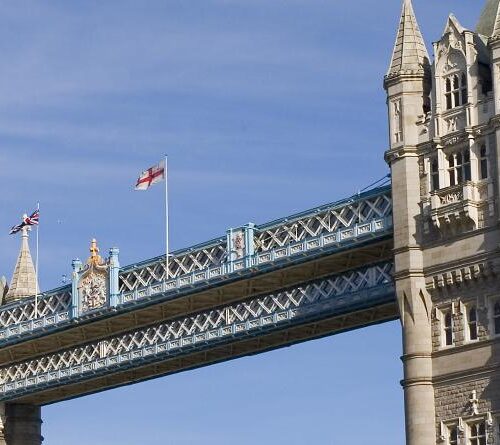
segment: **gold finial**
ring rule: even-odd
[[[96,239],[92,239],[90,249],[89,248],[91,255],[87,262],[91,265],[98,265],[102,264],[102,259],[99,255],[99,248],[98,248]]]

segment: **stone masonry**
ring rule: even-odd
[[[498,144],[500,137],[500,0],[487,0],[476,31],[466,30],[452,14],[448,17],[443,35],[433,45],[433,59],[429,56],[410,0],[404,0],[402,13],[390,67],[384,80],[389,114],[390,149],[385,153],[392,172],[395,238],[396,288],[403,329],[403,358],[407,445],[449,444],[474,445],[500,443],[500,234],[499,230],[500,208],[500,154]]]

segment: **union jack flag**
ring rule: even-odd
[[[39,210],[37,209],[29,216],[24,216],[22,221],[20,224],[13,226],[10,230],[9,234],[13,234],[17,233],[23,229],[26,226],[38,225],[39,223]]]
[[[31,215],[24,218],[23,221],[25,225],[38,225],[39,223],[39,211],[37,208]]]
[[[11,235],[19,232],[25,226],[24,221],[23,223],[13,226],[10,230],[9,234],[11,234]]]

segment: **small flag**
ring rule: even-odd
[[[23,226],[24,228],[26,224],[22,223],[14,226],[10,229],[9,235],[10,233],[11,235],[17,233],[22,230]]]
[[[25,225],[30,225],[28,226],[34,225],[38,225],[39,223],[39,211],[37,208],[29,217],[25,217],[23,221]]]
[[[22,230],[25,226],[39,225],[39,209],[37,209],[30,216],[24,215],[21,223],[12,227],[11,228],[9,234],[15,234]]]
[[[165,168],[165,161],[163,160],[156,165],[142,172],[136,183],[135,190],[147,190],[150,186],[154,184],[162,181],[166,179]]]

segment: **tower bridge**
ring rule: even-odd
[[[435,60],[431,61],[410,0],[404,1],[392,57],[384,82],[387,97],[390,141],[384,157],[391,169],[391,185],[262,225],[249,224],[230,230],[218,239],[174,253],[171,258],[160,257],[121,268],[118,249],[112,248],[104,260],[93,240],[88,261],[73,260],[72,284],[36,296],[36,279],[27,241],[27,232],[23,232],[21,252],[0,313],[0,417],[3,424],[0,441],[9,445],[39,445],[42,441],[40,425],[42,405],[272,349],[389,320],[400,319],[402,328],[406,438],[407,445],[480,445],[500,443],[500,202],[500,0],[488,0],[475,31],[464,28],[453,14],[448,17],[443,35],[433,46]]]
[[[74,261],[73,284],[33,297],[11,302],[0,309],[0,382],[0,400],[26,403],[45,404],[127,383],[249,354],[353,328],[397,318],[392,275],[392,206],[390,188],[384,187],[338,202],[259,226],[248,224],[240,228],[228,230],[226,236],[173,254],[167,265],[164,256],[119,269],[117,249],[111,249],[108,262],[99,260],[107,281],[107,292],[102,301],[90,303],[79,285],[93,266],[96,256],[91,256],[85,268],[78,259]]]

